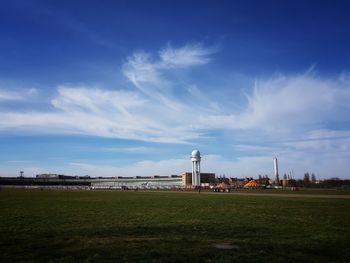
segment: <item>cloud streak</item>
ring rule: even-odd
[[[309,74],[302,74],[294,76],[280,76],[267,80],[258,81],[254,87],[251,94],[247,94],[247,106],[242,112],[219,115],[212,115],[207,118],[202,120],[204,124],[215,126],[221,125],[231,129],[256,129],[265,130],[270,132],[283,131],[309,130],[321,126],[330,121],[335,122],[346,122],[350,121],[350,117],[347,113],[350,109],[350,105],[346,102],[350,100],[350,81],[342,82],[339,78],[331,79],[323,79],[315,77]]]
[[[160,50],[159,55],[161,59],[160,67],[166,68],[181,67],[186,67],[196,65],[200,65],[210,63],[210,57],[208,56],[212,54],[217,51],[213,48],[205,48],[199,44],[193,44],[191,45],[186,45],[177,49],[170,46],[169,44],[167,48]]]
[[[0,89],[0,102],[5,101],[22,101],[27,100],[32,97],[36,95],[37,95],[38,92],[37,89],[33,88],[29,89],[14,89],[10,90],[6,89]]]
[[[158,58],[147,52],[136,52],[125,61],[122,71],[132,85],[129,89],[108,89],[101,87],[62,85],[57,88],[57,94],[51,102],[51,108],[45,111],[0,111],[0,130],[5,131],[22,131],[35,133],[82,134],[105,137],[128,139],[167,143],[187,143],[205,137],[208,132],[223,130],[238,132],[246,130],[254,133],[263,132],[268,139],[290,140],[294,138],[303,140],[305,132],[321,130],[332,130],[328,126],[329,121],[341,124],[349,122],[350,80],[343,76],[327,79],[315,76],[312,72],[291,76],[278,75],[272,78],[258,81],[246,95],[246,106],[240,111],[233,111],[229,105],[222,104],[218,105],[214,98],[207,97],[202,89],[194,84],[185,89],[187,93],[181,96],[174,87],[181,85],[167,74],[187,68],[209,63],[214,50],[198,44],[174,48],[169,46],[159,51]],[[0,99],[9,100],[20,100],[35,90],[30,90],[23,93],[13,93],[0,90]]]

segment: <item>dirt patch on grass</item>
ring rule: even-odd
[[[215,248],[222,249],[227,249],[225,250],[232,249],[239,249],[239,247],[240,246],[229,243],[212,243],[211,246]]]

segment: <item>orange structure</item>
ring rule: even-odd
[[[246,188],[255,188],[260,187],[260,184],[255,180],[251,180],[243,186]]]

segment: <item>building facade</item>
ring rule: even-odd
[[[215,183],[215,173],[200,173],[200,178],[201,186],[209,185],[210,184]],[[182,179],[182,186],[185,187],[192,187],[192,174],[191,172],[187,172],[181,175]]]

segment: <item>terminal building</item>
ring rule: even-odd
[[[200,178],[201,186],[209,186],[210,184],[214,184],[216,181],[215,177],[215,173],[200,173]],[[192,174],[191,172],[187,172],[181,175],[182,179],[182,186],[185,187],[190,187],[193,185],[192,182]]]
[[[188,172],[181,175],[161,176],[157,175],[153,176],[115,177],[99,177],[79,176],[75,176],[52,174],[38,174],[35,178],[25,177],[0,177],[0,186],[12,186],[36,188],[36,187],[57,188],[76,188],[105,189],[115,190],[128,189],[162,189],[185,188],[192,188],[192,173]],[[201,186],[209,186],[209,184],[215,182],[215,173],[201,173]]]
[[[91,181],[91,185],[92,189],[165,189],[178,188],[182,187],[182,176],[174,175],[169,176],[151,176],[147,177],[147,176],[143,177],[139,176],[131,177],[104,178],[96,178]]]
[[[181,175],[161,176],[144,176],[128,177],[106,178],[96,178],[91,181],[91,187],[94,189],[162,189],[185,188],[193,188],[192,179],[192,172],[186,172]],[[205,187],[215,183],[215,173],[200,173],[201,186]]]

